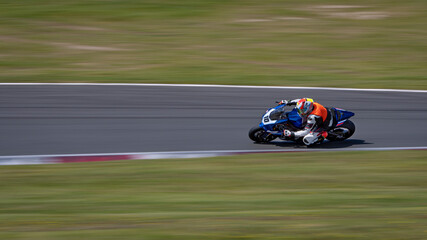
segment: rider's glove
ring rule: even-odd
[[[284,139],[289,140],[293,140],[295,138],[295,134],[291,131],[287,129],[285,131],[284,129],[283,137],[284,135]]]
[[[288,104],[288,100],[280,100],[282,101],[278,102],[278,105],[284,105],[282,104],[287,105]]]

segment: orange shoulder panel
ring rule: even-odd
[[[327,109],[320,104],[315,102],[314,104],[313,102],[313,110],[310,114],[310,115],[314,115],[319,116],[321,117],[323,121],[325,121],[327,117]]]

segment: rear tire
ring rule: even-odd
[[[267,132],[262,128],[258,126],[254,127],[249,130],[249,138],[254,141],[260,143],[265,143],[269,142],[273,140],[277,137]]]
[[[342,141],[349,138],[350,137],[354,134],[355,130],[355,125],[352,121],[348,120],[347,121],[342,124],[342,125],[337,127],[330,131],[328,132],[331,134],[328,134],[327,139],[330,141]]]

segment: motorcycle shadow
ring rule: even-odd
[[[328,149],[345,148],[356,145],[366,145],[373,144],[361,139],[346,139],[348,140],[340,141],[331,141],[325,140],[323,143],[310,146],[309,147],[309,148],[320,149]],[[274,145],[279,147],[304,148],[308,148],[302,143],[293,142],[277,141],[273,141],[268,143],[262,143],[265,144]]]
[[[340,141],[326,141],[321,144],[311,146],[311,148],[321,148],[328,149],[341,148],[345,148],[356,145],[365,145],[374,144],[372,143],[366,142],[365,140],[359,139],[346,139],[348,140]]]

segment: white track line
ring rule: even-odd
[[[343,91],[358,91],[381,92],[397,92],[420,93],[427,93],[427,90],[417,90],[395,89],[370,89],[348,88],[319,87],[305,87],[271,86],[259,86],[237,85],[220,85],[198,84],[156,84],[142,83],[138,84],[124,83],[0,83],[0,86],[11,86],[15,85],[18,86],[33,85],[68,86],[143,86],[166,87],[193,87],[216,88],[241,88],[264,89],[284,89],[307,90],[320,90]]]

